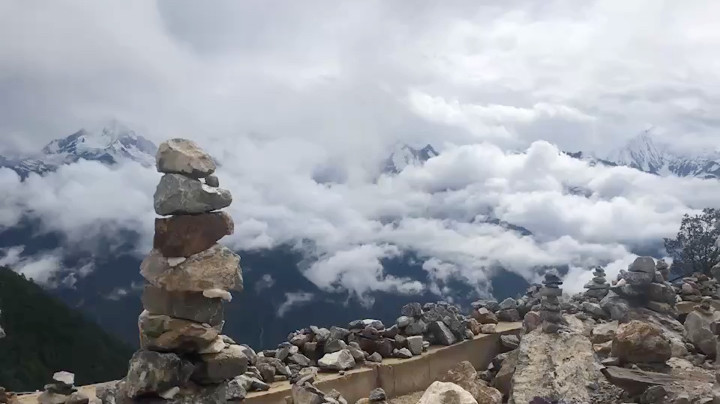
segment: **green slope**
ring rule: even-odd
[[[106,333],[98,326],[51,296],[33,282],[7,268],[0,267],[0,323],[8,336],[0,341],[0,385],[12,391],[31,391],[42,388],[51,378],[54,371],[65,370],[75,373],[77,385],[120,379],[126,374],[128,360],[132,354],[131,348]]]

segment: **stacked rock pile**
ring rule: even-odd
[[[77,390],[74,385],[74,381],[75,375],[69,372],[62,371],[54,373],[52,382],[44,386],[44,391],[38,398],[38,402],[42,404],[46,403],[61,404],[85,404],[89,403],[89,398],[85,395]]]
[[[255,356],[249,348],[235,344],[231,339],[221,334],[224,325],[223,302],[231,299],[230,290],[242,291],[243,285],[239,264],[240,258],[229,249],[216,243],[220,238],[233,233],[233,221],[228,214],[219,210],[231,205],[232,198],[229,191],[219,188],[219,180],[213,174],[217,166],[212,158],[191,141],[182,139],[172,139],[160,145],[157,154],[157,170],[163,174],[154,196],[154,206],[157,214],[164,217],[156,219],[153,250],[141,265],[141,273],[147,282],[143,289],[142,301],[144,308],[138,319],[141,349],[131,358],[127,377],[117,385],[116,401],[144,397],[161,397],[172,402],[192,400],[207,402],[225,402],[227,382],[246,372],[250,361],[249,356]]]
[[[557,333],[565,323],[565,321],[562,316],[559,298],[562,294],[560,287],[563,283],[555,271],[550,271],[545,274],[545,278],[543,283],[543,287],[540,293],[542,297],[541,303],[540,318],[542,321],[542,331],[548,333]]]
[[[700,273],[696,273],[691,276],[683,278],[681,283],[676,286],[676,291],[682,301],[696,302],[700,302],[703,297],[710,297],[716,299],[720,299],[720,285],[715,277],[709,277],[705,274]],[[714,266],[713,271],[717,270]],[[720,266],[715,267],[720,268]]]
[[[617,284],[612,287],[611,290],[634,304],[644,306],[652,310],[663,313],[673,313],[676,300],[675,290],[665,277],[667,273],[665,267],[668,264],[659,264],[660,270],[656,269],[656,263],[652,257],[639,257],[629,266],[628,271],[621,271],[619,277]]]
[[[595,267],[593,274],[593,279],[583,287],[588,290],[584,294],[585,297],[591,300],[599,300],[606,296],[609,290],[610,286],[607,281],[605,272],[604,268],[600,267]]]

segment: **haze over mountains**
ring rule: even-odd
[[[681,165],[679,157],[653,144],[652,138],[644,134],[616,153],[617,161],[579,155],[567,162],[554,146],[539,142],[523,153],[504,153],[490,144],[465,146],[439,154],[430,144],[420,149],[404,144],[389,152],[381,168],[383,174],[373,187],[398,191],[432,173],[446,177],[442,182],[410,185],[425,188],[436,201],[414,212],[390,214],[390,209],[376,218],[383,225],[379,239],[353,242],[346,247],[329,247],[321,237],[308,233],[264,246],[253,244],[257,238],[230,239],[230,243],[241,255],[247,285],[251,285],[230,307],[231,315],[242,317],[241,326],[229,332],[256,346],[271,344],[291,328],[304,326],[315,318],[312,313],[323,312],[323,320],[330,324],[361,316],[392,316],[407,299],[429,301],[441,297],[462,304],[491,292],[498,298],[519,294],[533,279],[537,270],[546,266],[560,266],[580,286],[584,280],[583,266],[593,263],[614,263],[610,271],[620,270],[629,253],[619,247],[624,243],[629,251],[662,256],[661,238],[647,235],[619,236],[613,232],[584,235],[557,223],[545,227],[546,215],[513,213],[511,203],[498,199],[460,208],[459,203],[468,204],[476,186],[489,182],[484,176],[513,179],[511,172],[493,172],[504,159],[515,165],[519,158],[535,161],[531,171],[539,180],[546,174],[557,178],[561,187],[552,191],[557,197],[575,204],[614,202],[618,187],[598,184],[609,173],[648,182],[650,189],[655,181],[688,181],[676,177],[713,178],[711,167],[700,158],[687,157]],[[89,313],[106,329],[134,344],[136,315],[139,311],[139,250],[148,248],[146,230],[121,217],[106,216],[87,225],[96,230],[91,241],[77,243],[78,238],[39,213],[48,208],[44,202],[40,207],[22,211],[22,218],[12,225],[0,228],[0,263],[10,265],[46,284],[61,299]],[[97,131],[82,130],[52,142],[36,155],[4,160],[3,165],[17,172],[24,180],[14,185],[20,193],[61,180],[60,193],[94,177],[114,188],[120,174],[139,180],[146,175],[157,176],[151,166],[156,147],[148,140],[115,121]],[[658,175],[656,180],[622,172],[596,170],[613,169],[616,164]],[[259,216],[246,218],[236,211],[240,237]],[[588,182],[564,174],[566,164],[579,165],[567,173],[588,170]],[[515,201],[529,200],[549,191],[534,191]],[[366,237],[358,227],[342,237]],[[527,255],[517,254],[511,245],[529,247]],[[54,206],[55,212],[70,213],[74,206]],[[472,163],[470,171],[451,166],[458,162]],[[569,244],[570,237],[585,241],[586,246]],[[688,167],[694,162],[696,168],[672,172],[671,167]],[[519,181],[514,187],[543,189]],[[76,212],[81,220],[98,212]],[[350,185],[325,185],[336,192]],[[386,202],[402,203],[398,196],[388,196]],[[136,192],[128,190],[117,194],[121,199]],[[560,217],[572,219],[573,211],[564,211]],[[149,222],[153,213],[139,215]],[[465,234],[466,242],[452,233]],[[243,192],[233,192],[242,202]],[[676,223],[662,223],[670,230]],[[149,199],[153,187],[145,187]],[[256,307],[251,313],[243,308]],[[10,171],[0,172],[6,178]]]

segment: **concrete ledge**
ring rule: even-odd
[[[495,356],[501,352],[500,335],[520,333],[521,323],[499,323],[496,334],[481,334],[470,340],[446,347],[432,347],[424,354],[408,359],[386,359],[380,364],[349,371],[345,375],[333,374],[320,374],[316,383],[317,387],[326,392],[336,388],[351,403],[366,397],[373,388],[382,387],[390,398],[424,390],[438,378],[461,361],[470,361],[477,370],[484,370]],[[265,392],[255,392],[248,394],[244,402],[248,404],[286,404],[285,397],[292,395],[289,382],[279,382],[273,384],[270,390]]]
[[[342,375],[334,373],[323,373],[318,376],[315,385],[326,393],[335,388],[351,403],[367,396],[371,390],[381,386],[390,398],[424,390],[438,378],[459,362],[467,360],[478,370],[484,370],[495,356],[501,352],[500,335],[509,334],[519,334],[522,323],[499,323],[496,328],[497,334],[481,334],[472,339],[450,346],[434,346],[420,356],[409,359],[385,359],[382,363],[351,370]],[[291,387],[289,382],[275,382],[268,391],[249,393],[243,404],[286,404],[285,397],[291,396]],[[38,393],[19,396],[20,403],[37,403]],[[95,388],[103,384],[80,387],[80,389],[91,398],[95,398]]]

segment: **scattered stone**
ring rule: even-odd
[[[355,365],[355,361],[352,355],[349,350],[345,349],[337,352],[324,355],[318,362],[318,366],[323,370],[347,370],[353,368]]]
[[[458,341],[456,337],[445,324],[441,321],[435,321],[430,323],[428,327],[428,331],[432,334],[436,342],[442,345],[448,346],[454,344]]]
[[[414,355],[421,355],[423,351],[423,336],[411,336],[406,338],[406,342],[408,350]]]
[[[387,396],[385,392],[382,388],[377,388],[373,390],[372,390],[368,398],[370,402],[381,402],[385,400],[387,400]]]
[[[519,346],[520,340],[517,335],[501,335],[500,337],[501,341],[501,345],[508,351],[510,351],[518,348]]]
[[[478,374],[469,361],[463,361],[451,369],[438,380],[442,382],[449,382],[457,385],[471,394],[478,403],[502,403],[502,393],[496,389],[485,385],[479,381]]]

